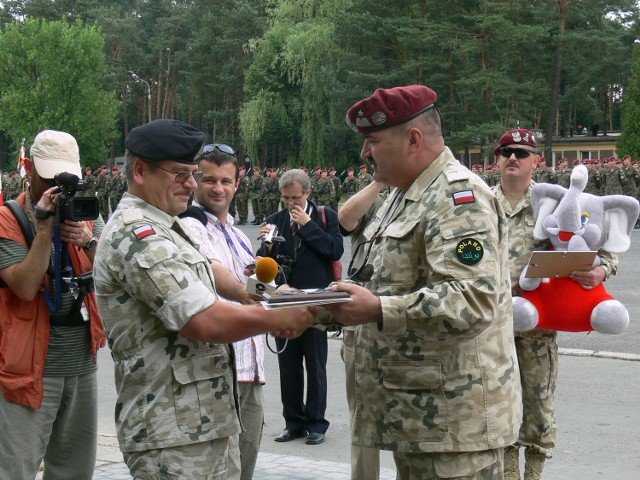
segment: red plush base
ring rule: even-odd
[[[536,290],[524,293],[522,297],[533,303],[539,312],[539,322],[536,328],[572,332],[593,331],[590,320],[593,309],[601,302],[615,299],[606,290],[603,284],[591,290],[586,290],[578,283],[568,278],[557,278],[541,284]]]

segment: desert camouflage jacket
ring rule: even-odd
[[[193,316],[212,305],[217,299],[213,276],[208,262],[193,245],[193,241],[180,221],[127,192],[102,234],[94,263],[95,290],[115,365],[115,379],[118,396],[116,408],[116,427],[121,450],[125,452],[170,447],[230,436],[240,431],[234,389],[233,355],[229,346],[197,341],[181,335],[179,331]]]
[[[374,273],[372,279],[363,285],[381,298],[383,321],[381,325],[367,324],[356,330],[356,407],[353,443],[406,452],[435,452],[478,451],[502,447],[515,442],[521,421],[520,381],[514,345],[508,260],[507,227],[504,212],[485,183],[456,160],[447,147],[443,152],[414,182],[406,192],[395,189],[365,231],[365,238],[376,238],[370,258]]]

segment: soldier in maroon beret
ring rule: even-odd
[[[360,158],[373,167],[373,179],[395,188],[364,232],[368,241],[354,249],[354,260],[349,268],[350,283],[339,283],[332,288],[349,293],[352,301],[325,306],[344,325],[360,325],[355,336],[355,409],[352,415],[352,443],[370,448],[392,450],[399,480],[419,478],[501,478],[503,448],[515,442],[521,419],[520,381],[513,337],[506,220],[505,215],[486,183],[459,162],[444,142],[436,92],[423,85],[379,89],[347,110],[347,125],[364,137]]]

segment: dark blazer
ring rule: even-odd
[[[273,242],[271,251],[268,255],[264,243],[259,249],[257,255],[268,256],[278,260],[278,255],[285,255],[294,260],[292,267],[286,279],[288,285],[297,288],[323,288],[329,285],[334,280],[331,267],[331,260],[339,260],[344,251],[343,238],[340,232],[337,214],[334,210],[325,207],[326,224],[326,232],[323,226],[321,213],[316,204],[308,200],[314,209],[310,215],[312,220],[298,230],[297,235],[300,240],[296,251],[290,227],[290,214],[286,208],[267,217],[266,223],[275,224],[278,229],[278,235],[285,238],[285,242]]]

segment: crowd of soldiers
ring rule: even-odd
[[[533,178],[535,182],[557,184],[567,188],[569,187],[572,168],[580,164],[586,166],[588,170],[588,183],[584,192],[596,195],[603,195],[622,194],[632,196],[636,198],[640,197],[640,162],[632,160],[630,155],[625,155],[621,158],[613,156],[600,159],[575,160],[571,162],[565,157],[559,158],[556,168],[548,167],[545,158],[539,155],[537,165]],[[485,170],[481,164],[472,165],[472,170],[479,175],[490,186],[494,186],[500,183],[500,172],[495,164],[489,164]]]
[[[281,209],[280,194],[278,183],[279,175],[291,168],[285,165],[282,169],[271,167],[264,169],[264,177],[259,166],[251,167],[249,173],[244,165],[240,167],[238,188],[230,209],[230,214],[239,218],[238,225],[248,224],[248,207],[250,202],[254,215],[252,224],[257,225],[263,222],[267,216]],[[324,205],[337,211],[339,203],[347,199],[373,181],[366,164],[362,164],[358,175],[356,177],[354,167],[348,167],[345,172],[346,176],[343,181],[336,172],[335,167],[323,168],[317,165],[313,173],[309,173],[308,168],[303,166],[299,167],[310,175],[311,183],[311,199],[320,205]]]
[[[99,203],[100,213],[105,222],[107,221],[109,214],[115,210],[122,196],[127,189],[127,183],[124,171],[120,172],[119,168],[116,165],[110,168],[106,165],[102,165],[93,172],[92,167],[89,166],[85,168],[84,182],[83,189],[77,192],[77,196],[87,197],[92,196],[98,198]],[[17,198],[26,188],[28,181],[28,175],[23,177],[16,171],[6,173],[2,173],[2,190],[4,201]]]

